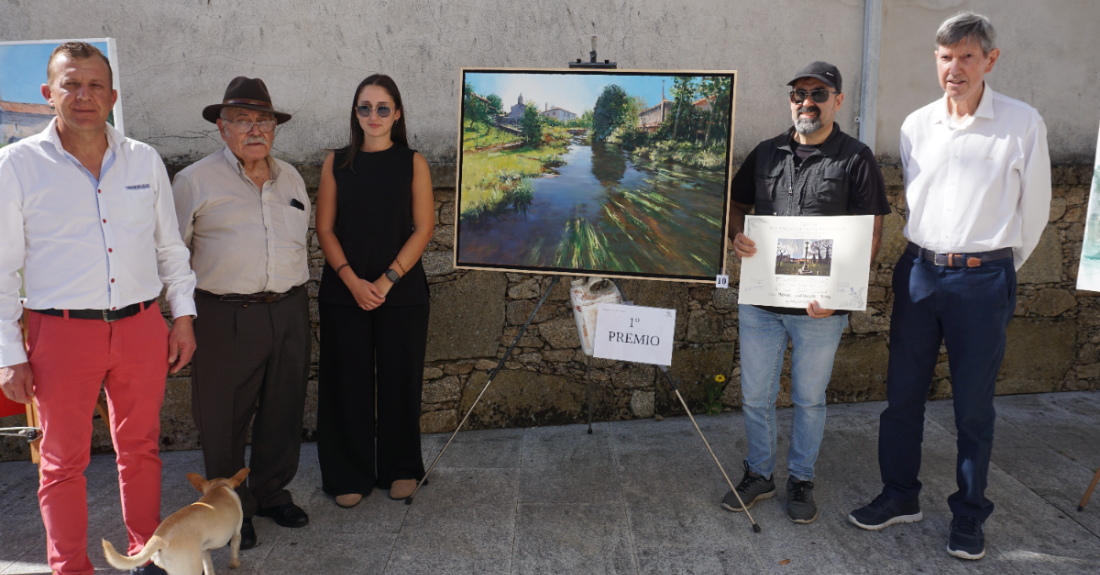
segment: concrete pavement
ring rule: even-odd
[[[757,504],[751,511],[764,531],[754,535],[744,514],[727,512],[718,505],[728,488],[686,417],[594,424],[594,435],[586,435],[584,425],[461,432],[410,507],[377,491],[353,509],[340,509],[321,491],[315,444],[303,446],[300,472],[291,487],[296,499],[310,514],[311,524],[303,529],[282,529],[263,517],[254,519],[261,545],[242,553],[240,574],[517,574],[928,573],[1067,574],[1100,572],[1100,493],[1081,514],[1075,507],[1100,462],[1100,392],[1078,392],[997,397],[998,422],[987,495],[998,506],[986,525],[987,557],[971,563],[948,556],[944,550],[951,518],[945,499],[954,489],[955,434],[951,401],[929,403],[922,474],[924,521],[871,533],[848,524],[847,513],[878,494],[877,431],[882,402],[829,406],[826,434],[818,464],[815,495],[822,513],[810,526],[790,523],[784,515],[785,456],[777,466],[778,497]],[[46,573],[44,534],[36,502],[36,469],[28,462],[0,462],[0,574]],[[98,545],[101,536],[125,546],[113,457],[96,455],[88,470],[91,557],[97,568],[111,574]],[[739,481],[746,445],[740,412],[696,418],[734,482]],[[165,452],[163,510],[165,516],[198,498],[183,475],[203,471],[200,452]],[[430,464],[450,434],[424,436],[425,460]],[[780,451],[785,454],[791,409],[780,410]],[[227,574],[228,550],[214,553],[215,568]]]

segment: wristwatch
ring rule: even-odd
[[[394,284],[398,283],[400,281],[401,277],[396,271],[391,268],[386,271],[384,275]]]

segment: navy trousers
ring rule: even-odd
[[[993,512],[993,503],[984,497],[993,438],[995,413],[993,403],[995,384],[1005,350],[1007,325],[1015,312],[1016,276],[1012,258],[988,262],[974,268],[950,268],[934,265],[906,252],[898,262],[893,276],[894,303],[890,335],[890,353],[887,386],[888,406],[880,416],[879,461],[885,496],[901,501],[917,501],[922,484],[918,479],[923,437],[925,405],[942,342],[947,346],[957,432],[957,491],[947,499],[952,513],[984,520]]]

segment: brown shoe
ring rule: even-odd
[[[335,501],[338,506],[346,508],[354,507],[356,505],[362,500],[363,496],[361,494],[353,493],[351,494],[347,494],[336,496]]]
[[[402,500],[411,496],[416,489],[417,481],[413,479],[401,479],[392,482],[389,492],[389,498],[396,500]]]

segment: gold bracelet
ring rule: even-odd
[[[402,272],[402,276],[406,275],[408,273],[407,272],[403,266],[400,261],[395,258],[394,262],[400,267]]]

